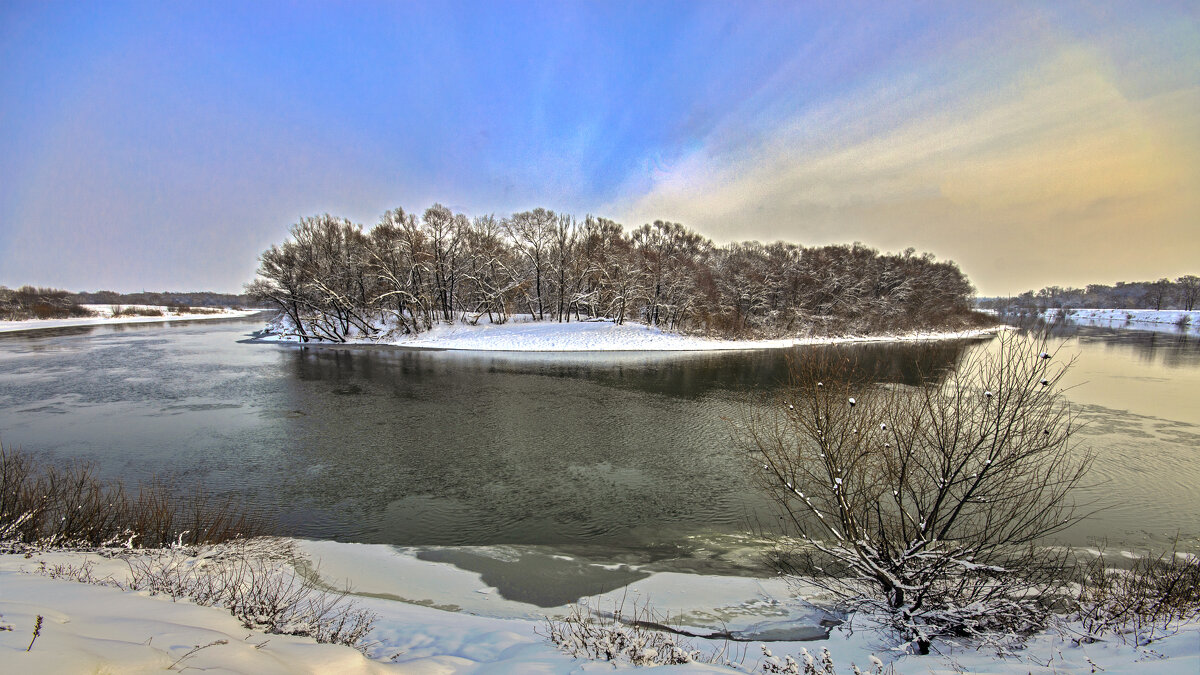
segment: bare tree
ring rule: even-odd
[[[1074,417],[1058,389],[1066,365],[1046,351],[1044,340],[1003,334],[989,348],[972,351],[958,367],[915,388],[873,384],[838,352],[814,354],[794,366],[788,396],[767,408],[750,408],[736,429],[738,442],[755,456],[760,480],[779,508],[784,530],[774,561],[784,573],[817,578],[855,607],[883,611],[896,630],[925,653],[936,636],[1027,630],[1038,625],[1046,613],[1038,603],[1044,589],[1066,564],[1042,540],[1079,520],[1072,494],[1091,462],[1090,455],[1073,447]]]
[[[1156,281],[1146,284],[1145,301],[1148,305],[1152,305],[1155,310],[1161,310],[1165,304],[1169,303],[1173,288],[1171,281],[1166,278],[1162,278]]]
[[[526,285],[525,281],[514,273],[511,251],[504,239],[501,224],[493,215],[475,217],[467,231],[465,240],[464,289],[465,300],[460,305],[471,307],[473,324],[485,313],[489,316],[489,323],[505,323],[508,317],[512,296]]]
[[[1177,278],[1175,282],[1181,306],[1186,311],[1193,311],[1197,300],[1200,296],[1200,277],[1193,275],[1185,275]]]
[[[402,208],[396,208],[385,213],[369,235],[370,258],[367,265],[377,281],[377,294],[373,300],[380,310],[393,316],[398,330],[413,334],[420,332],[422,324],[428,329],[432,320],[432,298],[424,287],[425,280],[432,277],[432,255],[427,251],[426,238],[413,214],[406,214]]]
[[[578,228],[574,218],[567,214],[560,214],[553,225],[552,237],[549,248],[551,268],[554,276],[554,285],[557,295],[556,320],[560,322],[565,320],[569,322],[572,301],[567,300],[573,293],[576,280],[576,249],[578,242]]]
[[[433,255],[433,279],[435,287],[435,296],[444,321],[450,322],[454,313],[454,293],[457,280],[457,269],[459,249],[463,233],[468,224],[465,216],[453,214],[449,209],[438,203],[426,210],[422,219],[431,244]]]
[[[542,208],[538,208],[531,211],[518,213],[504,221],[505,228],[517,245],[517,249],[527,260],[535,278],[535,288],[537,303],[536,313],[539,320],[544,318],[544,299],[542,285],[543,276],[549,261],[549,251],[555,236],[555,225],[557,218],[555,213]]]

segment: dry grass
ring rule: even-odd
[[[148,307],[124,307],[116,304],[112,309],[112,318],[123,317],[161,317],[165,315],[161,309]]]
[[[268,530],[263,519],[240,512],[235,500],[214,498],[200,489],[185,497],[158,479],[139,485],[136,491],[129,491],[118,481],[101,481],[90,464],[74,462],[62,467],[39,464],[31,455],[0,446],[0,538],[11,543],[46,546],[97,547],[121,545],[131,548],[152,548],[176,545],[212,544],[264,534]]]
[[[1132,559],[1131,563],[1123,567],[1111,566],[1112,560],[1102,553],[1093,560],[1082,565],[1082,579],[1075,610],[1088,638],[1096,638],[1111,634],[1119,639],[1142,646],[1172,633],[1181,622],[1200,617],[1200,559],[1193,555],[1171,551],[1157,554],[1149,553]]]
[[[43,565],[36,571],[48,577],[170,597],[174,601],[187,600],[198,605],[225,608],[247,628],[273,633],[311,637],[318,642],[345,645],[363,649],[364,640],[376,620],[375,615],[347,599],[347,591],[329,591],[317,587],[295,568],[295,552],[289,541],[271,538],[257,538],[191,550],[176,547],[125,555],[130,574],[122,579],[96,576],[93,563]]]
[[[633,603],[630,610],[623,599],[610,613],[593,610],[586,603],[572,604],[569,615],[562,619],[546,619],[543,630],[539,632],[561,651],[577,658],[592,660],[630,663],[635,666],[679,665],[693,663],[716,664],[740,668],[745,656],[744,650],[728,651],[729,642],[717,651],[700,649],[684,636],[670,631],[669,617],[660,617],[647,606]]]

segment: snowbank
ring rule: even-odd
[[[560,323],[552,321],[532,321],[527,317],[515,317],[504,324],[440,324],[416,336],[399,335],[384,333],[379,339],[351,339],[348,344],[386,345],[425,349],[532,352],[643,351],[705,351],[785,348],[798,345],[852,342],[911,341],[969,338],[989,334],[993,330],[976,330],[956,332],[918,332],[909,334],[760,340],[730,340],[712,339],[669,332],[647,325],[631,322],[618,325],[611,321],[593,320]],[[298,337],[282,334],[288,331],[272,324],[263,340],[281,342],[298,342]]]
[[[40,566],[94,560],[96,576],[122,575],[129,569],[123,561],[89,554],[58,552],[0,556],[0,660],[11,672],[145,672],[186,667],[239,673],[559,673],[612,671],[611,664],[578,661],[553,649],[538,633],[537,613],[523,616],[511,606],[496,613],[488,607],[505,605],[477,576],[443,563],[420,561],[402,549],[323,542],[299,542],[327,582],[347,574],[360,604],[380,615],[365,655],[349,647],[318,645],[305,638],[266,634],[245,628],[226,611],[156,596],[47,578],[37,573]],[[926,657],[891,652],[888,638],[860,619],[851,631],[836,628],[828,639],[817,641],[776,641],[768,644],[776,656],[829,649],[840,673],[848,672],[851,661],[865,667],[872,652],[904,673],[1059,673],[1162,674],[1200,671],[1200,623],[1186,624],[1174,635],[1140,648],[1112,640],[1081,644],[1055,631],[1036,636],[1021,650],[1002,659],[989,652],[957,649]],[[664,610],[680,603],[697,607],[747,606],[757,600],[760,614],[786,622],[785,613],[770,604],[777,592],[791,595],[779,581],[693,575],[655,575],[634,583],[630,592]],[[758,642],[745,643],[744,670],[753,671],[760,657]],[[692,665],[666,668],[669,672],[728,673],[726,668]],[[694,647],[720,649],[723,642],[692,639]],[[40,634],[27,653],[37,616],[44,617]],[[618,600],[625,591],[613,591],[606,598]],[[603,598],[590,604],[603,608]]]
[[[58,319],[37,319],[18,321],[0,321],[0,333],[70,327],[118,324],[145,323],[172,321],[187,321],[245,317],[264,311],[259,309],[244,310],[240,309],[221,308],[209,314],[209,308],[202,308],[203,313],[179,313],[176,309],[163,306],[141,305],[82,305],[97,314],[93,317]],[[162,316],[113,316],[116,307],[139,309],[157,310],[162,312]]]

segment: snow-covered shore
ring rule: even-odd
[[[148,323],[172,321],[188,321],[245,317],[264,311],[260,309],[239,309],[221,308],[214,311],[203,307],[202,312],[190,313],[180,313],[176,309],[163,306],[139,305],[82,305],[96,314],[91,317],[56,319],[36,319],[17,321],[0,321],[0,333],[84,326]],[[114,311],[119,307],[161,311],[161,316],[114,316]]]
[[[866,336],[840,336],[755,340],[732,340],[714,339],[664,331],[655,327],[633,322],[618,325],[611,321],[593,320],[560,323],[552,321],[533,321],[526,317],[515,317],[503,324],[440,324],[427,331],[414,336],[384,332],[381,337],[351,339],[346,344],[382,345],[421,349],[530,352],[668,351],[699,351],[746,350],[784,348],[800,345],[860,342],[909,341],[973,338],[993,333],[993,329],[950,332],[921,332]],[[298,338],[290,334],[287,326],[271,324],[262,340],[273,342],[298,342]]]
[[[563,608],[540,609],[503,599],[478,575],[447,564],[420,560],[404,549],[326,542],[297,542],[326,583],[352,585],[357,603],[379,615],[364,655],[349,647],[316,644],[308,638],[263,633],[245,628],[225,610],[148,594],[49,578],[38,571],[91,559],[95,577],[124,578],[130,568],[121,558],[57,551],[0,557],[0,662],[15,672],[141,672],[186,667],[240,673],[562,673],[611,671],[612,664],[577,660],[556,650],[537,631],[543,626],[540,614],[559,615]],[[1139,648],[1112,638],[1092,643],[1072,641],[1069,632],[1050,631],[1032,638],[1024,648],[1002,659],[989,651],[946,648],[943,653],[924,657],[893,651],[887,637],[858,620],[853,631],[835,628],[827,639],[814,641],[774,641],[766,644],[778,656],[828,648],[840,672],[849,672],[851,662],[865,667],[873,653],[902,673],[1094,673],[1195,673],[1200,667],[1200,623],[1183,624],[1176,634]],[[602,609],[609,602],[650,602],[659,612],[684,610],[685,625],[728,621],[731,627],[757,616],[762,627],[812,622],[813,613],[789,614],[789,608],[812,607],[793,596],[810,594],[814,589],[788,587],[782,580],[668,574],[648,576],[589,603]],[[743,671],[754,672],[761,654],[758,642],[744,642]],[[730,669],[695,664],[667,667],[670,672],[729,673]],[[695,649],[720,649],[723,642],[692,638]],[[27,652],[38,616],[44,618],[39,634]]]
[[[1200,311],[1133,309],[1068,309],[1064,318],[1074,321],[1105,322],[1116,325],[1131,324],[1159,324],[1200,326]],[[1064,311],[1057,308],[1048,308],[1045,313],[1045,320],[1050,321],[1057,320]]]

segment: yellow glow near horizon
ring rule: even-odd
[[[661,177],[651,192],[623,209],[628,223],[663,217],[684,222],[723,241],[751,238],[792,240],[810,244],[859,240],[890,250],[913,246],[959,262],[984,294],[1012,293],[1049,284],[1068,285],[1199,272],[1200,234],[1197,220],[1200,185],[1200,88],[1180,89],[1138,100],[1123,93],[1107,73],[1104,62],[1086,49],[1064,49],[1036,69],[990,90],[936,92],[921,114],[844,144],[851,126],[869,123],[915,92],[902,89],[865,91],[800,115],[752,149],[734,154],[703,149]],[[1105,274],[1096,273],[1095,256],[1112,260]],[[720,147],[720,138],[712,138],[709,147]]]

